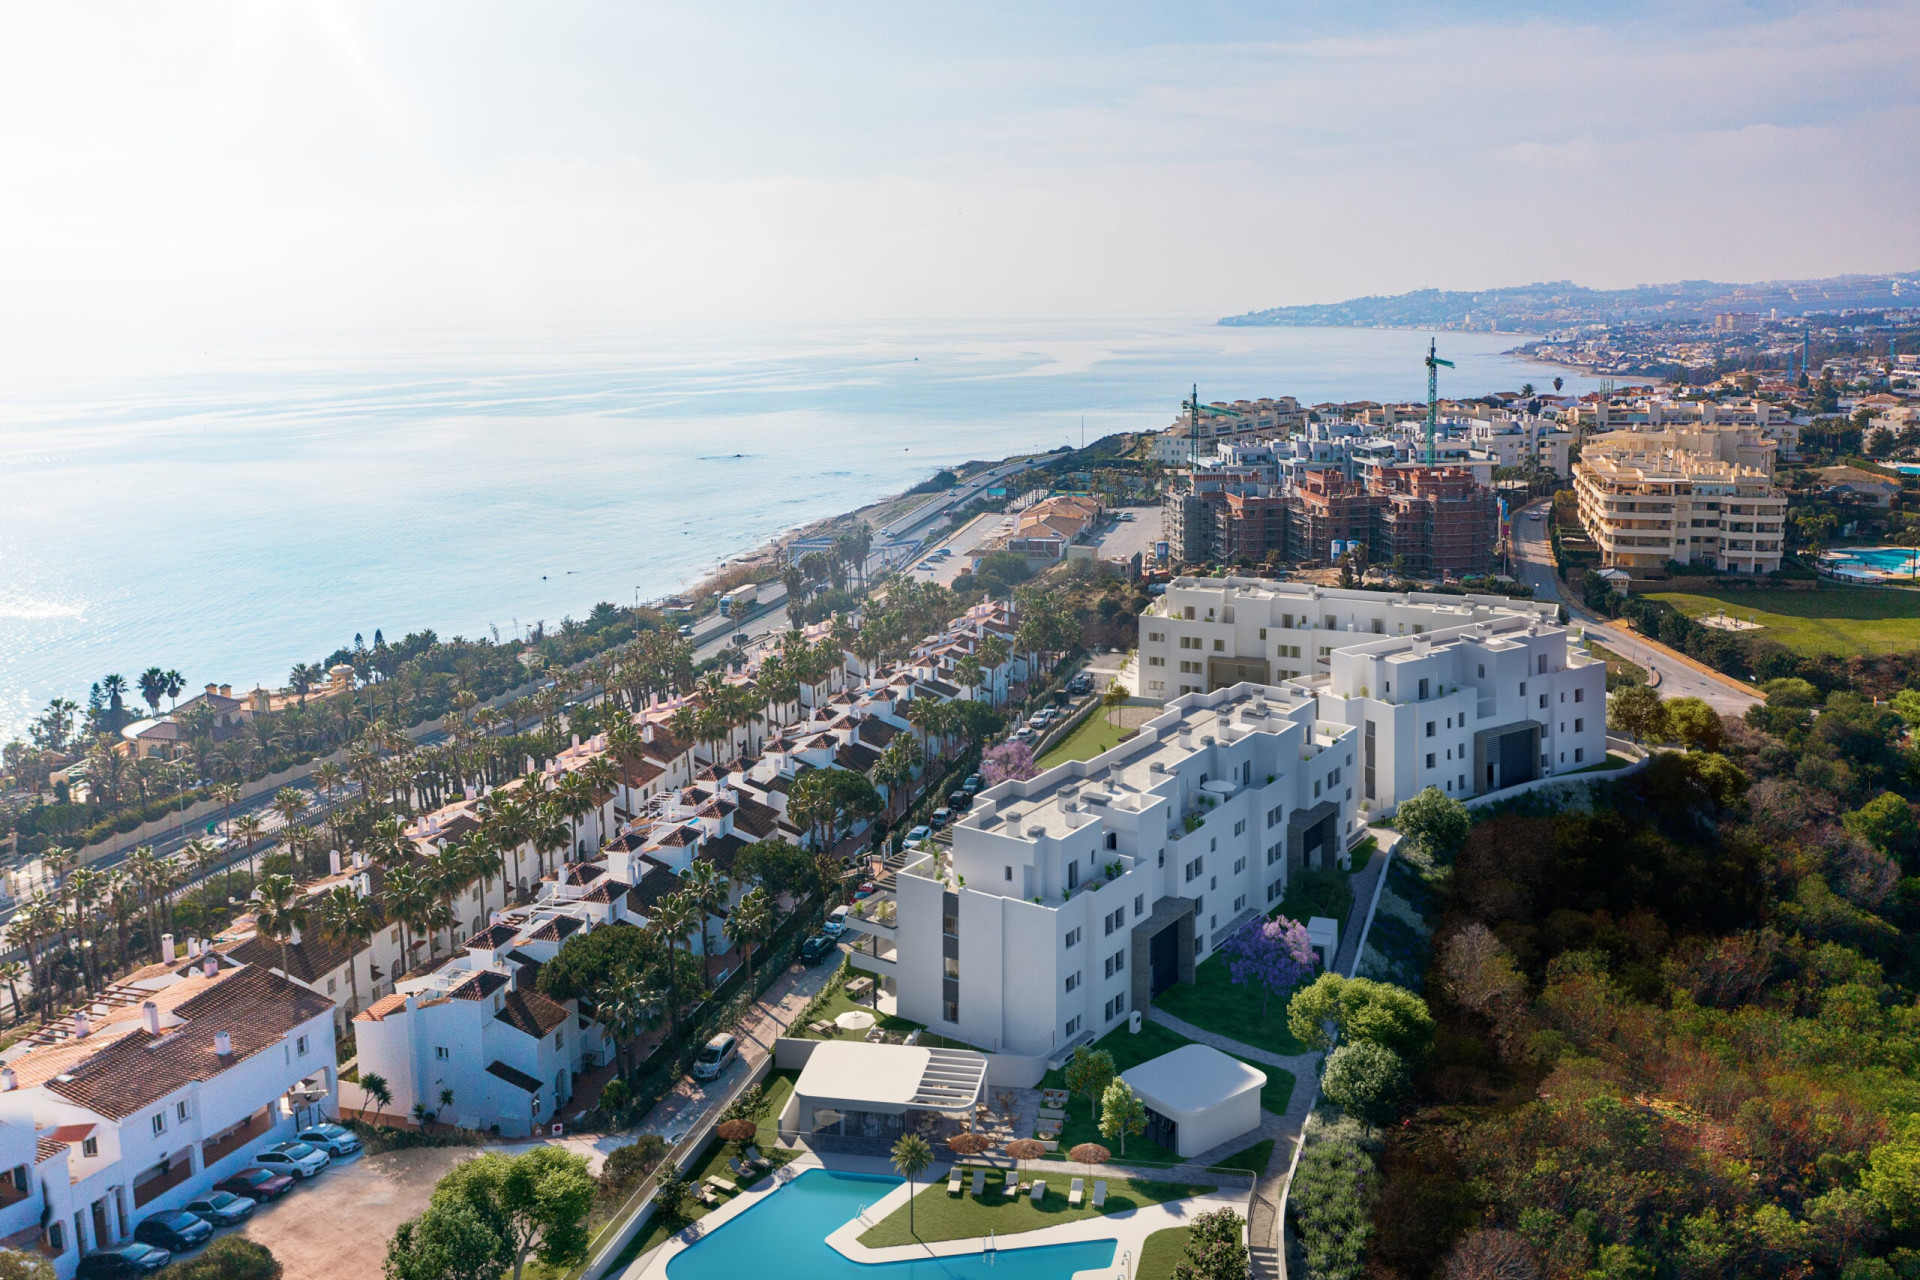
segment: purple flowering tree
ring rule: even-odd
[[[1314,969],[1316,960],[1304,925],[1283,916],[1264,918],[1256,916],[1237,929],[1220,948],[1226,955],[1231,981],[1236,984],[1256,983],[1262,994],[1262,1019],[1266,1017],[1269,997],[1292,989]]]
[[[1035,776],[1038,771],[1030,746],[1020,741],[1008,741],[995,746],[984,753],[981,768],[982,778],[988,786],[1007,780],[1023,780]]]

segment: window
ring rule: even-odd
[[[1123,926],[1125,917],[1125,908],[1123,907],[1110,913],[1104,918],[1105,930],[1106,935],[1110,935]]]
[[[300,1035],[296,1041],[296,1053],[300,1056],[304,1056],[308,1053],[309,1045],[309,1037],[305,1035]]]
[[[1314,795],[1317,799],[1321,794],[1322,788],[1322,784],[1320,780],[1315,780],[1314,785]]]
[[[1583,731],[1584,719],[1580,717],[1576,717],[1574,721],[1574,732],[1578,733]]]
[[[1185,620],[1194,620],[1196,615],[1194,606],[1185,606],[1183,610],[1183,616]]]
[[[1430,738],[1436,736],[1436,722],[1429,721],[1425,723],[1425,736]]]
[[[1238,836],[1244,834],[1246,826],[1246,820],[1239,820],[1234,824],[1233,835]]]
[[[1136,917],[1144,915],[1144,895],[1137,895],[1135,900],[1134,911]]]
[[[327,991],[329,995],[335,994],[337,987],[337,980],[330,977],[327,984]]]
[[[1148,658],[1148,665],[1152,666],[1161,667],[1165,665],[1164,657],[1155,655]]]
[[[47,1224],[47,1239],[50,1250],[55,1255],[64,1254],[64,1233],[63,1224],[57,1221]],[[87,1142],[92,1143],[91,1138]]]
[[[554,1035],[554,1047],[557,1049],[564,1047],[564,1029],[557,1029]]]
[[[1083,1020],[1077,1015],[1068,1020],[1065,1025],[1064,1032],[1065,1036],[1070,1038],[1078,1034]]]
[[[450,1059],[450,1048],[443,1046],[436,1046],[435,1051],[435,1056],[437,1060],[446,1060]]]
[[[1216,652],[1224,652],[1225,648],[1224,640],[1217,638],[1213,640],[1213,650]]]
[[[1201,646],[1200,638],[1191,636],[1183,636],[1179,638],[1179,647],[1182,649],[1199,649]]]
[[[167,1120],[164,1112],[158,1112],[151,1117],[152,1132],[155,1136],[164,1134],[167,1129]]]
[[[1574,691],[1574,700],[1577,704],[1584,701],[1584,688],[1576,688]]]
[[[1236,896],[1234,900],[1233,908],[1236,913],[1244,909],[1246,901],[1245,894]]]
[[[943,910],[943,932],[946,936],[957,937],[957,906]]]
[[[1068,950],[1079,944],[1081,938],[1081,929],[1077,927],[1066,932],[1064,945]]]
[[[1275,881],[1267,886],[1266,898],[1268,902],[1271,902],[1280,895],[1284,888],[1284,881]]]
[[[1436,768],[1436,757],[1435,753],[1426,753],[1426,768],[1431,769]]]
[[[1258,638],[1265,641],[1268,637],[1268,629],[1263,627],[1258,629]]]
[[[1542,674],[1546,673],[1547,665],[1547,657],[1544,653],[1537,656],[1537,673]]]
[[[190,1117],[190,1111],[189,1104],[186,1100],[182,1100],[176,1103],[176,1113],[177,1119],[183,1122],[187,1121]]]
[[[1584,748],[1575,747],[1574,752],[1574,763],[1582,763],[1584,756]]]
[[[1283,856],[1284,844],[1277,843],[1268,847],[1266,854],[1266,864],[1271,865]]]
[[[1201,872],[1203,868],[1203,858],[1197,858],[1186,864],[1184,871],[1184,878],[1188,883],[1195,879]]]
[[[957,1000],[950,998],[944,1001],[943,1019],[949,1023],[958,1023],[958,1013]]]
[[[1247,859],[1243,856],[1235,861],[1233,869],[1234,873],[1238,874],[1244,871]]]
[[[1284,812],[1284,806],[1277,806],[1267,811],[1266,819],[1266,826],[1270,828],[1280,822]]]
[[[944,973],[946,978],[954,980],[959,979],[959,964],[956,956],[943,957]]]
[[[1527,689],[1526,682],[1519,682],[1518,690],[1519,696],[1526,697]]]
[[[1547,709],[1549,701],[1547,694],[1543,693],[1538,696],[1538,705],[1540,709]]]
[[[1108,1001],[1104,1007],[1106,1021],[1111,1021],[1117,1018],[1126,1011],[1126,1002],[1124,993]]]
[[[1012,873],[1013,869],[1010,865],[1004,867],[1004,879],[1010,882],[1013,877]]]
[[[1477,674],[1478,678],[1485,678],[1485,666],[1483,662],[1477,666]]]
[[[1163,632],[1148,632],[1148,640],[1151,642],[1163,642],[1165,637]]]
[[[1420,678],[1418,685],[1418,698],[1425,701],[1429,696],[1429,692],[1430,682],[1428,678]],[[1429,732],[1431,732],[1431,722],[1429,722]]]
[[[89,1136],[82,1141],[82,1151],[83,1157],[91,1158],[99,1156],[98,1138]]]

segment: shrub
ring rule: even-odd
[[[1289,1203],[1306,1257],[1311,1280],[1351,1280],[1363,1274],[1367,1244],[1371,1234],[1375,1174],[1371,1158],[1354,1143],[1336,1140],[1316,1145],[1302,1156],[1289,1191]]]
[[[1410,1085],[1406,1067],[1399,1055],[1383,1045],[1364,1041],[1341,1045],[1328,1057],[1322,1081],[1322,1089],[1328,1098],[1350,1113],[1374,1125],[1386,1125],[1396,1117]]]
[[[599,1193],[604,1200],[624,1200],[632,1191],[664,1158],[669,1148],[664,1138],[656,1134],[645,1134],[632,1143],[618,1148],[609,1154],[597,1179]]]
[[[172,1263],[160,1273],[160,1280],[279,1280],[283,1268],[267,1248],[245,1237],[230,1235],[214,1240],[197,1256],[189,1260]]]

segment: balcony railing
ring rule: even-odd
[[[162,1166],[154,1166],[162,1170],[144,1182],[136,1181],[133,1189],[135,1207],[139,1208],[188,1179],[192,1174],[190,1150],[183,1149]]]
[[[202,1146],[202,1167],[210,1167],[220,1160],[267,1132],[273,1126],[268,1106],[250,1116],[239,1125],[216,1138],[208,1140]]]

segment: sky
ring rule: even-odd
[[[1210,315],[1423,287],[1470,288],[1564,278],[1599,287],[1684,278],[1759,279],[1920,268],[1920,6],[1898,3],[1240,3],[700,4],[105,0],[87,5],[12,5],[0,17],[0,368],[143,342],[350,331],[561,331],[634,323],[897,317]]]

